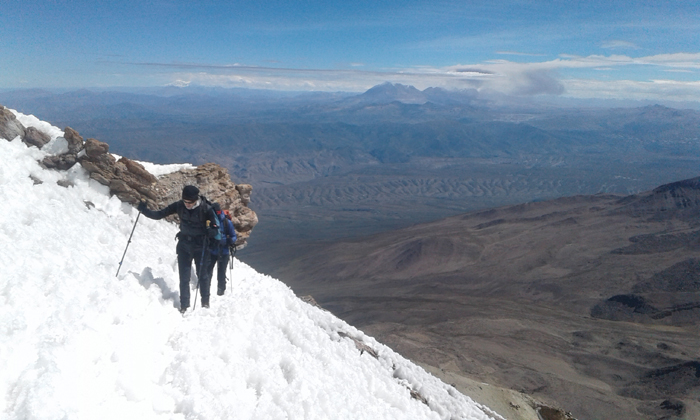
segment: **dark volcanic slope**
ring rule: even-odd
[[[615,419],[700,418],[700,328],[700,178],[662,186],[648,193],[625,197],[606,195],[574,197],[502,208],[455,217],[316,250],[312,256],[299,259],[275,274],[301,294],[312,294],[322,305],[415,360],[452,372],[522,391],[563,408],[582,419]]]

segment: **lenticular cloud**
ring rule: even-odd
[[[212,296],[211,309],[198,309],[181,316],[176,309],[179,297],[174,237],[178,227],[166,222],[140,218],[118,277],[114,277],[138,212],[109,194],[105,187],[89,179],[79,164],[67,171],[44,170],[37,162],[48,153],[13,139],[0,141],[0,248],[0,419],[365,419],[497,419],[501,418],[333,315],[298,299],[287,286],[235,260],[225,296]],[[18,114],[20,121],[50,134],[54,140],[43,149],[55,153],[61,151],[61,131],[32,117]],[[364,345],[374,351],[359,352]]]

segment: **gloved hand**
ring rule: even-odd
[[[144,201],[140,201],[139,206],[138,204],[137,210],[140,212],[144,212],[147,208],[147,203]]]
[[[209,238],[214,239],[218,233],[218,227],[216,226],[212,227],[211,226],[208,230],[208,234]]]

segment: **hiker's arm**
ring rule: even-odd
[[[227,219],[223,222],[226,224],[224,225],[228,227],[227,241],[227,245],[230,246],[235,246],[235,243],[237,239],[237,235],[235,231],[235,228],[230,220]]]
[[[172,214],[176,213],[177,207],[177,202],[175,202],[163,209],[155,211],[147,208],[145,202],[141,202],[138,207],[138,210],[146,216],[146,217],[157,220],[164,218]]]

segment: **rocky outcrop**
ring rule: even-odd
[[[34,146],[40,149],[50,141],[51,139],[49,135],[33,127],[29,127],[25,129],[25,134],[23,138],[23,141],[30,146]]]
[[[191,170],[182,170],[160,177],[155,187],[158,198],[154,204],[155,207],[160,208],[180,199],[182,190],[185,185],[194,185],[198,187],[202,195],[212,202],[218,202],[223,209],[228,209],[232,217],[232,221],[236,230],[238,238],[237,245],[244,245],[258,221],[256,213],[248,207],[252,190],[252,186],[248,184],[236,184],[232,181],[228,172],[225,168],[213,163],[208,163]]]
[[[69,169],[78,162],[78,156],[84,147],[83,139],[76,131],[69,127],[64,128],[64,138],[68,146],[67,152],[57,155],[52,155],[48,156],[41,161],[42,166],[49,169],[65,170]]]
[[[122,157],[117,161],[109,152],[109,145],[89,137],[84,146],[84,153],[80,153],[78,160],[84,169],[88,171],[92,179],[110,188],[110,192],[121,200],[135,205],[142,200],[155,202],[158,198],[153,188],[157,181],[156,177],[149,173],[142,165],[127,158]],[[74,139],[79,137],[76,133],[71,135]]]
[[[238,236],[237,247],[245,246],[252,230],[258,222],[257,214],[248,207],[253,186],[246,184],[235,184],[226,169],[214,163],[205,164],[191,170],[182,170],[157,178],[146,170],[140,163],[124,157],[117,160],[109,151],[109,145],[94,138],[85,139],[75,130],[66,126],[63,138],[68,146],[64,153],[46,156],[40,163],[45,169],[68,170],[78,162],[88,172],[91,179],[108,187],[111,194],[117,196],[120,200],[134,205],[144,200],[152,208],[161,208],[180,199],[182,190],[185,185],[196,185],[203,195],[212,202],[218,202],[222,208],[229,211]],[[25,128],[17,119],[13,112],[0,105],[0,137],[13,141],[18,135],[27,145],[41,148],[51,140],[49,136],[33,127]]]
[[[41,148],[48,143],[51,139],[49,135],[40,131],[33,127],[26,128],[17,119],[13,112],[1,105],[0,106],[0,138],[4,138],[11,141],[19,136],[26,145]]]
[[[0,137],[9,140],[14,140],[17,136],[24,137],[25,133],[25,129],[23,125],[17,120],[15,115],[8,109],[3,106],[0,106]]]
[[[244,246],[258,220],[256,213],[248,207],[253,186],[245,184],[236,185],[231,179],[226,169],[214,163],[207,163],[194,169],[182,170],[156,178],[139,163],[130,159],[123,157],[117,161],[109,151],[109,145],[89,137],[83,144],[81,136],[74,130],[66,128],[65,137],[68,142],[68,152],[61,157],[73,156],[90,173],[90,177],[101,184],[109,187],[111,193],[126,203],[135,204],[145,200],[151,209],[161,208],[181,199],[181,193],[184,185],[196,185],[203,195],[213,202],[218,202],[222,208],[229,210],[238,237],[237,246]],[[173,222],[178,219],[173,217]]]
[[[77,131],[76,131],[70,127],[66,127],[64,130],[64,137],[68,143],[68,154],[77,154],[83,149],[84,145],[83,137],[79,135]]]

